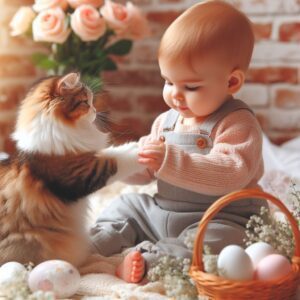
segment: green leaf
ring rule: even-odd
[[[42,69],[49,70],[57,68],[59,65],[57,62],[52,59],[49,58],[48,55],[40,53],[36,53],[32,55],[32,59],[35,65]]]
[[[112,59],[108,58],[107,58],[103,65],[103,70],[111,71],[116,70],[117,70],[117,66],[115,62]]]
[[[131,40],[120,40],[111,46],[105,49],[106,53],[110,54],[119,55],[125,55],[129,53],[132,47],[133,43]]]
[[[56,68],[58,66],[57,62],[54,61],[50,59],[44,59],[46,60],[41,61],[38,65],[40,68],[45,69],[47,70]]]
[[[31,57],[32,59],[33,63],[37,64],[43,60],[48,58],[48,55],[43,53],[34,53],[34,55],[33,53]]]
[[[100,77],[100,75],[98,76],[92,76],[85,74],[82,77],[82,81],[90,88],[93,93],[94,94],[95,94],[99,93],[102,89],[103,83]]]

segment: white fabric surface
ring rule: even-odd
[[[271,143],[269,139],[264,135],[263,140],[263,156],[264,160],[265,172],[266,173],[273,170],[277,170],[285,172],[288,175],[295,178],[300,179],[300,137],[298,137],[285,143],[280,146],[275,145]]]

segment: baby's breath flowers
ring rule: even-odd
[[[272,215],[270,214],[268,209],[262,207],[259,215],[255,215],[251,216],[246,226],[246,234],[247,238],[245,240],[246,246],[249,246],[254,243],[259,242],[265,242],[269,244],[281,254],[289,258],[293,257],[294,249],[294,239],[292,231],[290,226],[287,222],[278,220]]]
[[[54,292],[49,292],[37,291],[33,293],[30,290],[28,286],[27,280],[29,272],[32,270],[32,265],[28,265],[24,271],[21,271],[15,274],[14,278],[1,283],[0,286],[0,299],[11,300],[55,300]]]
[[[293,215],[298,222],[298,226],[300,229],[300,190],[297,190],[296,185],[295,183],[292,183],[290,195],[290,199],[292,203],[292,207],[291,208]]]
[[[191,264],[191,260],[187,258],[182,258],[165,255],[160,258],[156,263],[152,265],[148,272],[148,279],[151,281],[159,281],[163,283],[167,296],[177,300],[204,300],[208,298],[202,297],[198,295],[197,290],[193,281],[189,275],[189,271]],[[212,255],[210,249],[205,244],[203,259],[205,272],[217,274],[217,255]],[[188,249],[193,250],[196,232],[196,229],[187,232],[185,236],[184,243]]]
[[[271,214],[269,210],[263,207],[262,207],[259,215],[255,215],[251,216],[246,226],[246,233],[247,237],[245,241],[246,245],[248,246],[256,242],[262,241],[268,243],[274,248],[281,254],[289,258],[293,256],[295,244],[293,233],[290,225],[286,219],[280,220],[276,218],[274,214]],[[289,192],[289,202],[291,202],[290,211],[291,209],[292,214],[297,221],[300,229],[300,192],[297,188],[295,183],[292,183],[291,188]]]
[[[151,281],[161,281],[164,285],[166,292],[167,296],[175,298],[177,300],[192,300],[197,299],[197,291],[195,286],[188,274],[191,262],[190,259],[185,258],[173,257],[168,255],[164,255],[149,269],[147,277]]]

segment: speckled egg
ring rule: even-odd
[[[260,261],[257,266],[255,272],[255,279],[262,280],[275,280],[285,276],[286,275],[293,270],[290,262],[289,261],[285,256],[277,254],[273,254],[267,256]]]
[[[74,266],[69,263],[65,261],[59,260],[50,260],[42,263],[36,266],[30,273],[28,279],[28,284],[32,292],[39,290],[48,291],[54,291],[56,298],[67,298],[75,294],[79,288],[80,280],[80,275],[78,271]]]
[[[234,280],[250,280],[253,278],[254,270],[250,257],[248,255],[242,247],[234,245],[227,246],[220,252],[217,263],[219,276]]]

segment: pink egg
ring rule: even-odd
[[[263,258],[258,264],[255,271],[255,279],[262,280],[275,280],[285,276],[286,275],[290,272],[292,271],[291,263],[289,261],[286,257],[278,254],[272,254]]]

